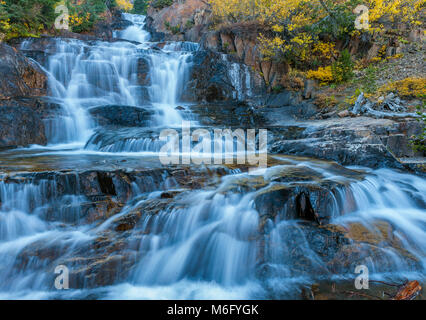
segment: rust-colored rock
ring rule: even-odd
[[[36,63],[27,58],[15,49],[3,43],[0,43],[0,72],[2,76],[0,79],[0,99],[10,99],[15,97],[30,96],[42,96],[46,94],[47,84],[47,76]]]

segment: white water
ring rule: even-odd
[[[147,42],[150,38],[150,34],[144,29],[145,23],[145,16],[136,15],[124,13],[123,15],[125,19],[133,23],[134,24],[122,31],[116,31],[114,34],[116,38],[143,43]]]
[[[52,289],[53,268],[70,258],[88,253],[85,249],[95,245],[97,239],[113,223],[147,201],[161,197],[160,190],[172,188],[167,181],[160,185],[132,182],[135,199],[119,212],[101,224],[79,224],[82,204],[88,200],[72,184],[63,188],[72,190],[63,195],[54,193],[60,188],[52,180],[0,181],[0,298],[83,298],[92,292],[99,298],[114,299],[243,299],[290,296],[299,285],[312,283],[319,277],[333,276],[306,238],[299,224],[280,215],[265,222],[267,235],[259,233],[260,215],[255,205],[256,196],[271,186],[276,186],[281,171],[296,167],[317,172],[324,181],[348,182],[350,187],[338,189],[333,195],[332,222],[347,227],[356,222],[364,225],[375,233],[375,221],[386,221],[392,226],[391,235],[400,241],[404,249],[420,261],[420,266],[414,268],[399,251],[382,244],[366,263],[371,270],[370,278],[388,276],[392,279],[414,274],[416,279],[425,280],[426,234],[426,179],[385,169],[370,171],[362,182],[341,174],[327,165],[308,161],[295,161],[291,164],[269,168],[263,176],[266,187],[257,191],[245,191],[239,188],[260,178],[237,172],[225,176],[219,186],[210,187],[205,190],[188,190],[173,200],[174,205],[169,206],[155,215],[144,214],[129,238],[138,240],[136,246],[141,255],[130,275],[113,286],[94,289],[83,287],[63,293]],[[49,139],[52,144],[62,143],[61,147],[85,144],[95,127],[87,111],[92,106],[111,104],[141,106],[151,102],[159,112],[158,123],[172,125],[180,121],[181,115],[174,109],[179,103],[182,85],[188,75],[190,51],[198,49],[194,45],[168,44],[161,51],[146,49],[148,36],[143,29],[144,18],[128,16],[135,24],[115,36],[142,43],[117,42],[109,43],[102,42],[86,43],[77,40],[57,41],[57,53],[49,59],[50,87],[53,96],[63,103],[64,116],[50,120]],[[159,146],[150,140],[131,139],[122,145],[108,145],[102,150],[104,155],[124,150],[131,152],[157,150]],[[142,54],[149,59],[151,81],[148,91],[150,101],[146,101],[137,82],[137,61]],[[235,88],[240,88],[235,97],[241,99],[250,93],[242,93],[248,86],[249,79],[234,68],[229,70]],[[298,250],[306,259],[306,265],[314,266],[319,272],[303,273],[298,270],[289,253]],[[264,242],[265,265],[269,267],[266,277],[259,277],[256,271],[260,249]],[[285,236],[288,231],[293,231],[298,240],[296,248]],[[352,277],[352,273],[334,275],[345,278]],[[89,149],[81,154],[91,154]]]
[[[161,119],[166,123],[172,125],[178,126],[182,123],[182,118],[179,113],[175,108],[178,106],[178,102],[184,86],[188,80],[190,64],[188,60],[192,52],[182,51],[176,51],[176,45],[170,44],[165,46],[160,54],[153,52],[150,56],[150,71],[151,85],[149,89],[150,98],[154,106],[162,111],[160,115]]]
[[[221,58],[229,64],[228,74],[232,85],[235,89],[233,93],[233,98],[241,101],[248,98],[252,97],[252,90],[251,92],[252,85],[251,83],[252,79],[250,75],[249,68],[247,65],[242,65],[238,63],[229,61],[228,55],[223,54]]]
[[[269,267],[266,279],[258,278],[256,274],[257,255],[262,239],[258,229],[260,218],[253,199],[264,189],[253,192],[236,192],[235,186],[240,182],[258,179],[244,173],[235,173],[225,177],[218,187],[209,191],[193,191],[185,193],[173,201],[177,204],[161,211],[156,215],[144,215],[134,230],[134,235],[143,234],[137,247],[143,254],[127,281],[97,293],[104,298],[213,298],[262,298],[266,294],[289,294],[300,285],[328,275],[327,267],[305,239],[301,228],[297,237],[297,247],[289,243],[284,234],[299,228],[295,221],[283,219],[279,214],[275,220],[266,221],[265,263]],[[115,221],[150,199],[158,198],[161,193],[156,191],[123,209],[121,213],[114,216],[99,226],[87,226],[58,228],[56,222],[42,219],[44,213],[52,207],[63,211],[58,216],[66,216],[67,205],[55,205],[68,202],[63,196],[48,194],[53,187],[52,182],[42,181],[37,184],[0,183],[1,199],[6,199],[0,209],[0,258],[2,262],[0,276],[0,292],[15,297],[45,292],[46,297],[54,297],[56,293],[48,290],[49,279],[45,269],[49,265],[55,265],[80,247],[92,241]],[[371,260],[364,261],[370,269],[370,277],[377,279],[396,279],[414,275],[417,279],[424,280],[426,249],[425,239],[426,211],[426,183],[424,179],[386,169],[370,172],[365,180],[359,182],[338,174],[316,163],[306,162],[296,166],[317,167],[316,171],[326,179],[333,176],[332,181],[352,181],[350,188],[339,189],[338,195],[347,199],[349,192],[355,203],[349,212],[347,206],[337,204],[333,223],[345,226],[355,222],[363,223],[374,232],[374,222],[386,220],[392,227],[392,237],[398,238],[407,252],[416,257],[420,263],[420,267],[412,267],[398,251],[388,246],[378,247],[378,251],[371,252]],[[33,243],[40,249],[54,245],[57,256],[52,262],[34,259],[18,268],[16,262],[21,252]],[[306,259],[305,264],[317,268],[319,274],[299,273],[288,253],[297,249],[301,251]],[[271,184],[279,172],[295,166],[295,165],[268,168],[263,177]],[[82,287],[78,292],[71,291],[79,297],[84,297],[85,292]],[[350,274],[336,274],[341,278],[354,276]]]
[[[144,30],[145,17],[141,16],[126,14],[125,18],[134,23],[123,31],[115,32],[115,37],[134,42],[113,42],[91,41],[87,42],[73,39],[63,40],[57,38],[54,54],[49,57],[45,68],[49,76],[49,89],[51,97],[61,105],[62,113],[46,120],[46,132],[49,144],[53,145],[62,144],[71,144],[83,147],[88,141],[96,126],[88,111],[92,107],[107,105],[144,106],[152,104],[158,113],[153,126],[167,126],[180,125],[182,118],[176,108],[178,104],[183,87],[187,81],[190,65],[188,61],[192,50],[197,50],[198,45],[189,43],[185,45],[171,43],[166,45],[160,50],[150,50],[149,33]],[[149,69],[148,73],[149,85],[145,87],[139,83],[138,77],[139,59],[146,59],[149,63]],[[30,46],[30,40],[22,44],[23,51]]]

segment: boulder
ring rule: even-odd
[[[151,32],[155,41],[160,41],[164,39],[171,40],[183,40],[183,33],[192,29],[202,27],[208,22],[211,12],[208,8],[208,4],[201,0],[187,0],[183,2],[179,1],[175,1],[172,5],[162,8],[154,2],[150,6],[148,9],[146,24],[147,30]],[[198,41],[196,32],[191,35],[186,36],[193,41]],[[179,28],[179,32],[177,33],[172,31],[170,27]]]
[[[44,130],[44,124],[38,114],[31,109],[26,107],[14,106],[0,106],[0,148],[10,148],[20,146],[26,146],[32,144],[36,144],[45,145],[47,142]]]
[[[260,81],[256,81],[256,76],[252,70],[231,56],[207,50],[201,50],[194,52],[191,60],[193,66],[191,70],[190,78],[184,90],[183,99],[187,101],[206,101],[208,102],[230,100],[244,100],[249,99],[259,93],[263,88],[258,85]]]
[[[153,109],[146,107],[123,106],[117,105],[108,105],[106,106],[99,106],[90,108],[89,112],[93,118],[97,121],[98,124],[103,126],[108,125],[112,125],[128,127],[143,126],[149,125],[150,120],[155,113]]]
[[[0,72],[2,76],[0,80],[0,99],[11,99],[16,97],[29,96],[42,96],[46,94],[47,86],[47,76],[36,63],[26,57],[15,49],[3,43],[0,43]]]

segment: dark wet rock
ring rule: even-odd
[[[138,205],[133,208],[129,212],[115,220],[111,228],[118,232],[122,232],[134,229],[143,216],[144,219],[146,219],[150,216],[154,216],[164,211],[173,204],[173,198],[162,198],[157,199],[148,199],[142,202]],[[147,234],[151,232],[153,220],[151,218],[145,226],[144,224],[143,232]],[[157,226],[155,232],[160,232],[160,228],[163,226]]]
[[[269,219],[274,220],[278,217],[285,220],[298,219],[309,221],[313,221],[319,224],[323,224],[330,220],[333,213],[334,195],[333,191],[336,186],[330,186],[310,184],[297,186],[298,185],[291,186],[281,185],[277,184],[260,191],[255,198],[255,205],[260,215],[262,221]],[[265,225],[264,221],[261,226]]]
[[[255,76],[248,68],[231,57],[226,57],[222,54],[205,50],[201,50],[195,52],[192,58],[193,67],[191,71],[190,79],[186,85],[182,99],[188,101],[205,101],[210,102],[228,100],[237,100],[242,98],[241,95],[247,98],[251,95],[256,93],[260,88],[254,87],[250,93],[245,86],[248,74],[250,77],[251,87],[255,81]],[[230,71],[232,70],[236,75],[234,79],[231,78]]]
[[[25,107],[13,106],[0,106],[0,148],[7,148],[21,146],[26,146],[30,144],[36,144],[45,145],[47,142],[44,131],[44,124],[38,115],[32,109]]]
[[[274,153],[289,154],[332,160],[344,165],[360,165],[372,168],[389,167],[403,169],[404,165],[397,159],[402,156],[414,156],[419,155],[409,145],[409,134],[420,131],[421,125],[412,120],[401,122],[397,122],[390,120],[366,118],[344,118],[321,121],[299,123],[300,130],[295,131],[291,137],[285,137],[287,130],[283,126],[284,131],[273,127],[268,143],[270,152]],[[395,140],[405,143],[402,145],[396,145]],[[400,137],[402,133],[405,138]]]
[[[43,218],[50,221],[57,221],[80,224],[105,220],[120,210],[123,204],[140,193],[165,189],[166,186],[171,187],[175,186],[171,179],[175,173],[161,168],[160,169],[142,170],[135,172],[123,170],[109,171],[102,171],[96,170],[77,172],[45,172],[23,173],[18,176],[4,176],[0,181],[10,184],[22,185],[31,184],[41,187],[42,199],[34,198],[28,207],[33,211],[37,206],[46,205],[39,214]]]
[[[301,223],[289,223],[281,225],[277,231],[278,238],[272,238],[266,237],[265,242],[267,247],[261,246],[259,253],[259,262],[257,274],[260,279],[279,277],[302,277],[308,275],[320,276],[330,273],[327,266],[327,261],[333,259],[342,247],[350,242],[341,231],[330,229],[326,226],[322,227],[313,222],[303,222]],[[272,256],[270,250],[272,250],[276,253]],[[275,290],[271,287],[271,291]]]
[[[193,101],[217,101],[231,99],[233,98],[233,93],[234,89],[228,79],[228,74],[227,76],[228,68],[224,63],[220,63],[221,59],[219,54],[208,51],[200,51],[195,54],[193,58],[193,65],[191,79],[187,84],[184,94],[184,100]]]
[[[0,99],[10,99],[15,97],[30,96],[41,96],[46,94],[47,84],[47,75],[41,70],[37,64],[27,58],[20,52],[4,43],[0,43],[0,72],[2,76],[0,80]]]
[[[279,166],[271,165],[266,178],[262,176],[248,176],[228,183],[226,191],[243,192],[255,192],[254,205],[259,214],[260,219],[259,228],[260,233],[264,234],[267,230],[268,221],[291,220],[298,220],[311,221],[321,225],[328,223],[336,214],[343,214],[347,212],[338,212],[336,205],[340,207],[353,208],[353,200],[352,193],[347,188],[350,182],[360,181],[364,180],[364,173],[344,168],[334,163],[318,162],[319,167],[327,167],[328,172],[343,177],[341,182],[325,179],[321,172],[302,165],[287,164],[283,163]],[[343,204],[338,204],[336,199],[341,200],[335,195],[344,195]],[[303,163],[303,159],[298,159],[298,163]]]
[[[160,42],[165,40],[166,39],[166,35],[164,32],[158,31],[157,31],[153,25],[154,21],[154,19],[150,16],[148,15],[146,18],[146,25],[145,27],[148,32],[150,32],[151,36],[151,41]]]
[[[151,81],[149,77],[150,65],[150,64],[147,57],[140,57],[138,60],[137,71],[137,75],[139,84],[143,86],[149,86]]]
[[[78,258],[74,258],[63,263],[70,266],[71,270],[70,275],[70,288],[80,289],[81,288],[93,288],[107,286],[124,280],[129,274],[136,261],[137,254],[134,252],[120,252],[118,249],[117,252],[106,256],[102,256],[97,258],[93,258],[88,261],[84,257]]]
[[[221,166],[207,170],[195,167],[169,168],[161,167],[157,168],[132,170],[127,169],[105,170],[77,170],[41,172],[25,172],[18,174],[0,176],[0,183],[14,184],[24,186],[30,184],[40,187],[41,196],[35,196],[29,203],[30,212],[41,206],[45,207],[38,213],[41,218],[51,221],[57,221],[76,224],[82,224],[103,221],[119,212],[125,203],[137,196],[155,191],[163,191],[160,196],[160,200],[151,202],[147,201],[143,212],[153,211],[157,212],[161,207],[160,202],[169,203],[180,191],[169,190],[179,187],[186,189],[197,189],[209,184],[218,182],[218,178],[228,173]],[[152,207],[146,207],[152,202]]]
[[[33,59],[42,65],[46,67],[48,57],[56,53],[57,51],[57,40],[60,38],[43,36],[36,38],[16,38],[10,41],[12,46],[13,46],[25,55],[25,56]]]
[[[257,127],[260,123],[264,122],[262,115],[255,113],[251,107],[243,103],[227,102],[223,102],[219,103],[209,103],[190,106],[191,112],[197,115],[197,120],[202,124],[208,126],[228,127],[251,128]]]
[[[358,234],[335,225],[329,225],[319,226],[314,222],[287,223],[283,222],[274,229],[276,233],[272,239],[267,233],[264,242],[260,242],[258,276],[262,279],[270,277],[300,277],[307,276],[315,278],[328,277],[332,274],[343,276],[352,276],[357,265],[366,265],[373,268],[370,263],[374,260],[374,268],[376,272],[388,272],[394,269],[394,255],[398,255],[405,264],[406,270],[415,270],[420,267],[420,262],[406,251],[392,234],[392,226],[383,224],[385,233],[371,231],[358,223],[352,227],[361,228]],[[270,249],[274,252],[272,256]]]
[[[109,105],[105,106],[99,106],[90,108],[89,112],[93,118],[97,121],[98,124],[103,126],[110,125],[121,126],[125,127],[140,126],[146,126],[150,123],[151,119],[155,112],[152,108],[146,107],[120,106],[121,105]]]
[[[128,20],[126,20],[122,18],[116,18],[114,22],[110,26],[112,30],[123,30],[130,26],[132,26],[132,22]]]
[[[4,106],[13,107],[24,107],[32,109],[42,120],[47,118],[54,117],[64,112],[59,102],[51,98],[47,97],[14,97],[16,98],[5,100],[0,100],[0,105]]]

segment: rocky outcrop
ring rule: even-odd
[[[208,102],[228,100],[249,100],[264,90],[261,80],[256,73],[252,72],[248,67],[229,56],[208,50],[201,50],[195,52],[192,57],[192,65],[190,77],[183,94],[183,100],[188,101],[203,101]]]
[[[37,64],[27,58],[15,49],[3,43],[0,43],[0,72],[2,76],[0,80],[0,99],[11,99],[24,96],[42,96],[46,94],[47,84],[47,77]]]
[[[201,0],[187,0],[183,2],[177,1],[170,6],[162,8],[156,8],[155,4],[151,5],[147,13],[147,29],[152,33],[154,40],[160,41],[165,40],[185,40],[195,42],[199,41],[203,30],[206,28],[211,16],[211,12],[208,7],[207,3]]]
[[[46,144],[46,139],[44,131],[44,125],[41,118],[41,114],[51,107],[41,96],[45,96],[47,89],[47,76],[35,62],[27,58],[21,53],[15,49],[3,43],[0,43],[0,69],[2,76],[0,83],[0,147],[8,147],[25,146],[29,144]]]
[[[38,115],[30,108],[17,106],[9,107],[11,106],[0,106],[0,148],[10,148],[22,146],[26,146],[30,144],[39,144],[43,145],[47,143],[44,131],[44,124]]]
[[[264,83],[269,89],[279,85],[283,85],[285,80],[285,76],[288,71],[288,66],[284,63],[279,63],[272,61],[262,59],[259,44],[257,40],[259,32],[265,32],[262,27],[256,24],[238,24],[215,31],[206,31],[202,36],[200,42],[202,47],[208,49],[229,54],[256,71],[261,76]]]
[[[360,165],[372,168],[389,167],[402,169],[404,166],[400,158],[423,156],[417,153],[410,147],[409,140],[410,136],[421,131],[422,127],[421,123],[411,119],[399,122],[391,120],[358,117],[356,118],[348,118],[300,123],[294,127],[287,128],[287,130],[293,128],[292,135],[286,138],[286,130],[282,131],[275,129],[270,146],[270,152],[275,153],[293,154],[303,156],[315,157],[323,159],[332,160],[344,165]]]
[[[89,112],[98,124],[103,126],[108,125],[112,125],[128,127],[141,126],[146,126],[151,122],[152,117],[155,113],[153,109],[147,108],[128,106],[106,105],[108,106],[99,106],[90,108]]]
[[[215,31],[211,30],[210,26],[212,23],[212,14],[208,4],[201,0],[189,0],[182,2],[176,1],[170,6],[163,8],[150,7],[147,14],[147,30],[151,32],[154,41],[159,41],[170,40],[199,42],[202,48],[232,55],[234,59],[248,66],[253,70],[260,75],[263,82],[269,89],[280,84],[285,80],[284,77],[288,70],[288,65],[281,63],[277,63],[261,59],[261,55],[257,39],[259,32],[265,33],[265,28],[259,24],[253,23],[243,23],[225,27]]]
[[[197,120],[203,125],[208,126],[218,125],[225,127],[241,127],[245,128],[256,127],[256,125],[264,122],[262,116],[254,112],[254,109],[249,106],[244,102],[238,103],[234,101],[226,101],[219,103],[206,103],[193,105],[189,106],[192,113],[197,116]]]

